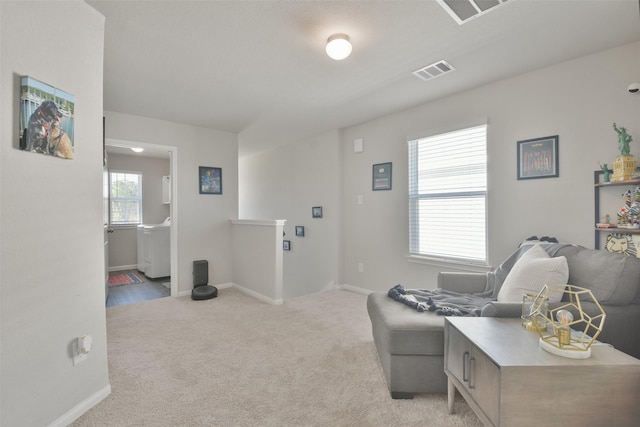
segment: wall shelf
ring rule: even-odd
[[[635,179],[622,181],[602,182],[604,171],[600,170],[596,170],[594,173],[594,225],[601,222],[600,215],[600,190],[604,188],[624,186],[640,186],[640,179]],[[594,246],[596,250],[600,248],[601,233],[612,233],[635,234],[640,234],[640,229],[619,228],[617,227],[601,228],[595,227],[595,241]],[[614,171],[608,170],[612,173]],[[612,221],[616,219],[613,217]]]

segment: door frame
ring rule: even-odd
[[[179,269],[178,264],[178,226],[179,222],[178,211],[178,147],[174,146],[133,141],[109,138],[105,138],[105,146],[128,148],[137,147],[150,151],[164,151],[169,152],[170,162],[171,190],[170,216],[171,220],[170,235],[170,257],[171,279],[171,296],[178,296],[179,289],[178,288]]]

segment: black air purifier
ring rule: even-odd
[[[193,300],[208,300],[217,297],[217,287],[208,285],[208,261],[204,260],[198,260],[193,262],[193,281],[194,287],[191,295]]]

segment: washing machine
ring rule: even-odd
[[[137,231],[138,246],[137,251],[137,269],[142,272],[149,278],[154,278],[167,277],[171,275],[170,268],[170,218],[168,218],[161,224],[149,224],[139,225]]]

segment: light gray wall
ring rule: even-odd
[[[170,204],[162,204],[162,176],[170,175],[170,166],[169,159],[158,158],[135,155],[109,154],[108,159],[108,166],[111,171],[116,170],[141,172],[143,177],[142,189],[143,193],[143,224],[160,224],[170,215]],[[109,267],[128,267],[137,264],[137,227],[112,227],[115,231],[109,235]]]
[[[414,288],[434,288],[438,271],[456,269],[447,265],[430,266],[407,262],[408,242],[407,138],[432,134],[467,126],[483,119],[488,119],[488,241],[489,261],[495,267],[514,250],[520,242],[530,236],[554,236],[562,241],[590,247],[594,246],[593,173],[599,162],[612,164],[618,154],[617,137],[611,126],[613,122],[625,126],[633,137],[632,154],[640,155],[640,96],[627,93],[629,83],[640,80],[640,43],[633,43],[501,81],[346,129],[343,138],[344,180],[344,240],[344,282],[360,288],[384,291],[398,283]],[[516,180],[517,141],[559,134],[559,178]],[[393,161],[393,191],[371,192],[371,164]],[[364,137],[365,152],[361,154],[353,154],[353,139]],[[364,194],[365,203],[361,206],[356,204],[357,194]],[[357,262],[365,263],[365,273],[357,273]]]
[[[107,364],[102,209],[102,139],[104,18],[83,1],[67,2],[0,2],[1,140],[0,153],[0,251],[1,255],[0,280],[1,365],[0,370],[0,426],[29,426],[66,425],[65,417],[100,400],[110,392]],[[75,159],[66,160],[18,150],[19,77],[28,75],[75,95]],[[93,348],[84,362],[75,367],[72,361],[72,343],[83,334],[93,335]],[[46,22],[55,22],[54,27],[42,24]]]
[[[632,154],[640,155],[640,109],[640,95],[629,95],[626,90],[629,83],[640,80],[640,43],[634,43],[504,80],[342,130],[339,153],[335,153],[332,138],[318,138],[240,160],[240,212],[242,218],[287,218],[287,236],[292,236],[292,252],[285,255],[285,283],[309,292],[332,280],[363,289],[385,291],[399,283],[416,288],[434,288],[438,271],[462,269],[450,264],[428,265],[407,262],[408,245],[407,140],[488,121],[489,200],[489,262],[495,267],[514,250],[521,241],[532,235],[557,237],[562,241],[593,247],[593,173],[599,162],[611,164],[617,155],[617,136],[612,129],[613,122],[626,126],[635,139],[632,143]],[[516,180],[516,141],[559,134],[559,178]],[[393,161],[393,189],[389,191],[371,191],[372,164]],[[338,215],[337,221],[318,235],[315,221],[306,213],[314,203],[329,204],[328,215]],[[293,238],[295,224],[309,226],[309,236],[302,239]],[[364,138],[364,153],[353,153],[353,140]],[[318,265],[328,265],[335,262],[338,274],[328,267],[318,273]],[[323,252],[308,252],[308,246],[322,247]],[[307,287],[297,284],[313,282],[322,277],[322,282]],[[358,262],[363,264],[365,272],[358,272]],[[330,196],[338,194],[342,199],[334,201]]]
[[[172,195],[173,212],[172,227],[177,227],[178,237],[177,241],[179,277],[171,279],[178,279],[178,293],[188,293],[193,288],[192,271],[192,261],[204,259],[209,261],[209,279],[212,284],[232,283],[231,234],[230,219],[236,219],[238,214],[238,171],[237,138],[236,134],[113,112],[106,112],[106,135],[108,139],[122,140],[177,147],[177,170],[172,171],[172,180],[176,180],[178,191]],[[223,195],[199,195],[199,166],[222,167]]]
[[[284,229],[286,239],[291,241],[291,250],[284,253],[283,295],[285,299],[316,292],[339,283],[341,215],[342,215],[340,134],[334,131],[306,141],[240,160],[240,179],[242,183],[240,194],[240,219],[287,219]],[[311,218],[313,206],[323,206],[323,219]],[[295,226],[305,226],[305,237],[295,237]]]

